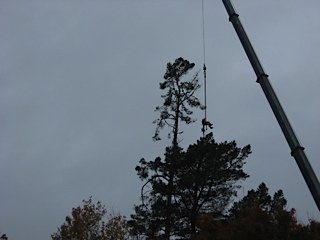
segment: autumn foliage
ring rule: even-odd
[[[126,240],[129,233],[127,226],[125,217],[120,215],[116,215],[112,214],[106,217],[107,211],[104,205],[99,202],[95,203],[92,202],[91,196],[88,200],[83,200],[83,206],[79,206],[72,209],[71,216],[67,216],[64,223],[58,228],[58,231],[51,236],[53,240],[121,240]]]

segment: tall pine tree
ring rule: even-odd
[[[157,126],[153,140],[160,140],[160,130],[167,126],[170,130],[169,137],[172,137],[172,144],[167,148],[163,158],[158,157],[153,161],[140,160],[140,164],[136,168],[139,177],[144,183],[141,190],[141,204],[135,207],[135,212],[130,223],[136,235],[142,235],[149,239],[170,239],[172,236],[186,238],[197,234],[196,222],[200,214],[208,212],[215,212],[221,217],[232,197],[236,194],[237,181],[249,176],[242,171],[244,161],[251,152],[249,145],[239,149],[234,141],[230,142],[216,143],[211,133],[198,140],[196,144],[190,145],[187,150],[183,150],[179,145],[178,135],[181,134],[180,127],[181,122],[189,124],[195,121],[192,117],[192,108],[202,107],[195,93],[200,87],[196,74],[189,82],[181,80],[195,65],[182,58],[177,58],[174,63],[168,63],[164,79],[160,84],[160,89],[166,91],[162,96],[163,104],[155,109],[161,114],[154,122]]]
[[[191,118],[192,112],[192,108],[201,106],[199,99],[194,94],[200,87],[196,73],[189,81],[181,79],[196,65],[180,57],[173,63],[168,63],[166,71],[164,75],[164,79],[160,84],[160,89],[166,92],[162,95],[163,105],[156,107],[155,111],[159,112],[159,117],[154,122],[156,129],[153,138],[156,141],[161,140],[160,135],[160,130],[165,127],[169,127],[170,131],[168,135],[172,140],[171,146],[167,147],[164,162],[158,157],[153,161],[147,162],[143,159],[140,160],[140,166],[136,167],[139,177],[145,182],[141,190],[142,204],[135,208],[136,214],[132,216],[135,228],[139,233],[147,236],[151,239],[154,237],[166,239],[170,239],[170,237],[173,233],[174,216],[173,211],[175,203],[173,202],[174,188],[175,165],[182,149],[179,146],[180,123],[183,122],[189,124],[196,120]],[[151,186],[151,191],[145,194],[145,188]]]

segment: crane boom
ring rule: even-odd
[[[235,10],[230,0],[222,0],[225,7],[228,13],[230,22],[232,23],[235,30],[245,51],[250,62],[257,77],[257,81],[260,85],[268,101],[284,135],[286,139],[291,150],[291,155],[294,157],[297,164],[313,197],[319,211],[320,211],[320,186],[319,181],[310,164],[302,146],[300,144],[282,107],[272,86],[269,81],[268,76],[264,71],[262,66],[246,33],[242,25],[238,15]]]

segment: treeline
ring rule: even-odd
[[[240,180],[244,180],[250,176],[243,169],[246,160],[252,152],[250,145],[239,147],[235,141],[216,142],[211,131],[212,123],[206,118],[202,119],[202,125],[203,136],[184,150],[180,145],[182,132],[181,124],[190,124],[194,122],[193,111],[198,108],[204,110],[205,108],[196,96],[196,92],[200,88],[197,72],[187,80],[188,73],[194,68],[195,64],[179,57],[172,63],[168,63],[164,77],[160,84],[162,104],[154,109],[160,116],[153,122],[156,126],[154,141],[161,141],[161,131],[166,129],[171,142],[165,149],[164,155],[149,161],[142,158],[135,169],[142,182],[140,204],[134,206],[134,212],[129,219],[119,214],[108,214],[104,205],[99,202],[94,203],[91,198],[83,201],[83,205],[72,209],[71,215],[66,217],[65,222],[51,236],[53,240],[126,240],[130,239],[163,240],[175,239],[214,240],[308,240],[320,240],[320,223],[312,220],[306,224],[298,223],[294,209],[288,209],[286,200],[281,189],[271,196],[266,185],[262,182],[255,190],[251,190],[238,202],[233,203],[240,186]]]
[[[268,192],[268,189],[263,182],[256,190],[250,190],[248,193],[241,201],[234,203],[230,210],[225,214],[221,214],[218,212],[201,212],[197,217],[195,225],[195,233],[190,229],[171,226],[176,231],[169,237],[171,239],[212,240],[316,240],[320,240],[320,223],[312,220],[307,224],[298,223],[296,218],[294,209],[287,210],[286,205],[286,201],[281,190],[277,191],[272,197]],[[72,209],[71,215],[66,217],[65,221],[52,236],[52,240],[124,240],[147,239],[151,240],[160,239],[166,239],[164,235],[165,231],[161,230],[161,225],[160,221],[156,231],[145,231],[145,229],[132,225],[132,220],[127,221],[125,217],[118,214],[107,214],[106,209],[100,202],[93,203],[91,198],[84,200],[83,205]],[[185,221],[186,226],[192,224]],[[174,218],[178,221],[178,216]]]

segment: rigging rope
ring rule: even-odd
[[[205,35],[205,19],[204,4],[204,0],[202,0],[202,35],[203,53],[203,67],[204,85],[204,110],[205,112],[204,117],[202,120],[202,129],[203,137],[205,136],[205,132],[209,126],[210,129],[212,129],[212,125],[207,119],[207,99],[206,88],[207,90],[206,83],[207,82],[206,80],[207,76],[206,71],[207,70],[206,65],[206,54]]]
[[[206,48],[205,41],[205,22],[204,5],[204,0],[202,0],[202,28],[203,52],[203,67],[204,85],[204,97],[205,115],[205,120],[207,116],[207,112],[206,95],[206,62],[206,51],[205,46]]]
[[[205,21],[204,6],[204,0],[202,0],[202,32],[203,48],[203,54],[204,66],[205,64],[206,57],[205,52],[206,52],[205,49]]]

